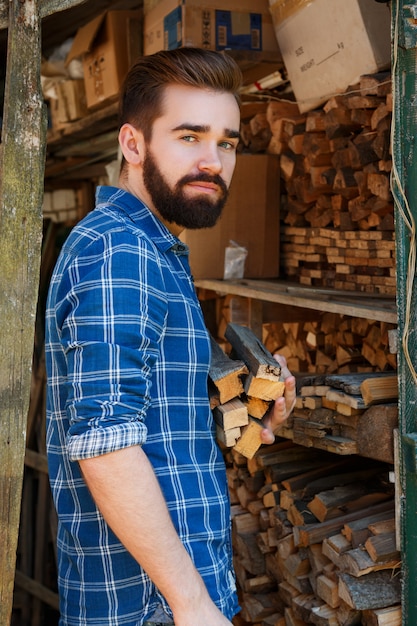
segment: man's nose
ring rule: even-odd
[[[209,171],[217,174],[221,172],[222,168],[222,164],[219,147],[215,144],[209,144],[204,147],[200,156],[199,165],[199,169],[202,171]]]

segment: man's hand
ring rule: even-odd
[[[296,395],[296,382],[295,378],[288,369],[285,357],[275,353],[274,358],[281,366],[281,374],[285,383],[285,388],[284,395],[276,399],[274,405],[263,419],[265,427],[261,432],[261,438],[263,443],[268,444],[274,443],[275,439],[274,431],[288,418],[295,405]]]

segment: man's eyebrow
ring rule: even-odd
[[[189,131],[197,133],[208,133],[210,130],[210,126],[206,125],[197,125],[189,123],[183,123],[172,129],[173,132],[180,131]],[[224,131],[224,136],[229,138],[233,138],[240,139],[240,131],[226,128]]]

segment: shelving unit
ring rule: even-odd
[[[281,280],[261,280],[251,279],[229,280],[199,279],[194,282],[197,288],[208,289],[223,295],[229,294],[244,297],[249,299],[297,307],[325,312],[329,312],[391,323],[397,323],[397,315],[395,302],[393,298],[374,296],[370,297],[368,294],[345,292],[334,290],[307,287]]]

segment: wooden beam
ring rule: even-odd
[[[21,571],[16,571],[16,586],[23,589],[50,606],[59,612],[59,599],[58,594],[52,591],[43,585],[32,579]]]
[[[0,549],[0,624],[9,624],[12,608],[26,438],[26,426],[30,394],[35,322],[40,267],[42,232],[42,201],[47,119],[42,96],[40,80],[41,48],[39,7],[37,2],[26,0],[11,0],[9,4],[10,25],[9,29],[2,138],[0,197],[1,220],[0,225],[0,291],[1,295],[0,310],[0,423]]]
[[[43,18],[54,13],[75,7],[84,3],[88,0],[40,0],[38,6],[40,17]],[[0,0],[0,29],[4,29],[8,27],[9,22],[8,13],[8,8],[11,3],[7,0]]]

